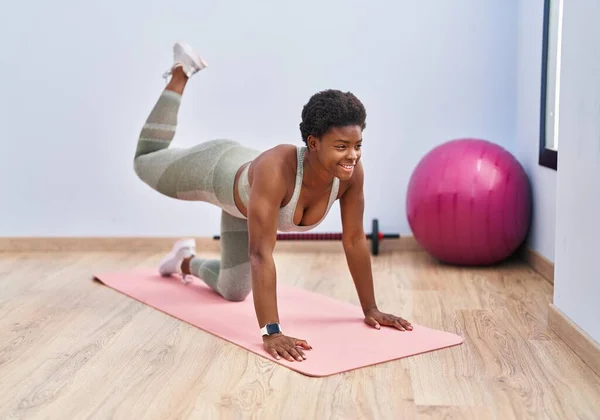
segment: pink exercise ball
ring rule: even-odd
[[[513,254],[523,242],[528,232],[532,205],[529,181],[521,165],[510,153],[500,146],[485,140],[477,139],[455,139],[436,147],[424,156],[413,171],[408,186],[406,208],[409,225],[417,242],[436,259],[446,263],[461,265],[488,265],[500,262]]]

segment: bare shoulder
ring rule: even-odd
[[[287,192],[290,182],[295,182],[295,161],[296,146],[284,144],[276,146],[261,153],[251,164],[248,175],[251,188],[261,191],[275,190],[273,192],[285,190]],[[260,184],[254,185],[256,183]]]
[[[293,153],[295,163],[296,147],[293,145],[286,144],[282,144],[266,150],[259,155],[254,161],[254,164],[259,165],[266,165],[283,166],[289,166],[290,161]]]

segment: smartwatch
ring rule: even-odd
[[[281,333],[281,329],[279,324],[277,323],[268,323],[270,324],[266,324],[262,329],[261,327],[261,332],[262,336],[268,336],[276,334]]]

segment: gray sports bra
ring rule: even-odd
[[[337,197],[339,188],[339,178],[334,178],[327,208],[322,218],[316,223],[310,226],[299,226],[294,223],[293,218],[296,209],[302,186],[304,163],[304,156],[307,149],[302,145],[297,148],[297,169],[295,186],[291,200],[284,207],[280,208],[278,219],[278,230],[284,232],[290,232],[292,231],[301,232],[310,230],[318,226],[326,217]],[[240,175],[238,182],[239,195],[246,208],[249,199],[250,189],[248,174],[250,165],[247,165]]]

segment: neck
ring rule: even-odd
[[[316,158],[316,155],[308,148],[307,148],[304,155],[304,171],[303,184],[311,188],[324,188],[330,186],[334,178],[321,164]]]

